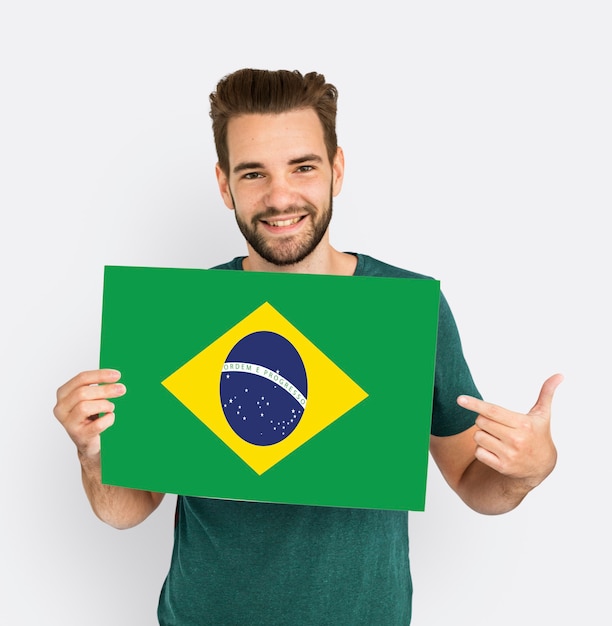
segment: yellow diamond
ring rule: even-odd
[[[260,475],[286,457],[366,398],[368,394],[362,389],[294,326],[273,307],[267,301],[168,377],[162,383],[167,389],[253,470]],[[308,397],[304,413],[296,427],[287,437],[272,445],[257,445],[244,440],[232,429],[224,413],[220,398],[220,378],[227,356],[235,345],[246,336],[261,331],[273,332],[285,338],[297,349],[305,368],[308,381]]]

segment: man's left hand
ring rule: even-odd
[[[557,452],[551,436],[550,422],[551,418],[551,408],[554,392],[563,379],[562,374],[556,374],[545,380],[535,405],[527,414],[518,413],[470,396],[460,396],[457,400],[458,404],[478,414],[474,439],[477,445],[475,455],[478,460],[505,476],[525,480],[533,488],[543,481],[552,471],[556,463]]]

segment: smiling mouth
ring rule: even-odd
[[[300,216],[294,218],[282,220],[261,220],[266,224],[273,227],[285,227],[293,225],[297,223],[302,220],[304,216]]]

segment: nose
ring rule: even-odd
[[[268,183],[264,200],[267,207],[276,209],[282,211],[296,204],[297,197],[297,193],[295,189],[287,178],[283,176],[269,176]]]

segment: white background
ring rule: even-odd
[[[1,468],[0,623],[31,624],[146,626],[155,624],[155,608],[171,552],[174,496],[140,527],[120,533],[96,520],[83,494],[74,447],[52,414],[56,388],[78,371],[97,367],[103,264],[208,267],[245,252],[241,238],[216,189],[207,96],[224,74],[244,66],[322,71],[340,90],[338,132],[347,160],[345,187],[336,203],[331,243],[439,278],[455,314],[475,379],[487,399],[517,410],[529,410],[545,378],[559,370],[567,376],[554,402],[553,431],[560,455],[553,475],[514,512],[495,518],[473,514],[443,483],[435,467],[431,469],[426,512],[410,515],[415,625],[609,624],[610,531],[606,514],[610,489],[610,299],[609,292],[612,136],[610,13],[607,1],[452,1],[351,3],[235,2],[109,0],[102,2],[8,0],[0,8],[0,265],[2,298],[0,340],[2,395]]]

